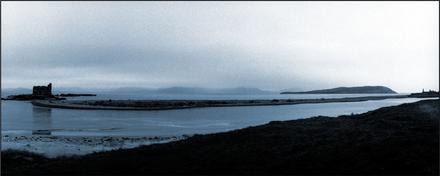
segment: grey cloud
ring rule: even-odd
[[[60,86],[100,87],[111,86],[159,87],[176,86],[189,86],[221,88],[241,86],[277,90],[291,87],[304,90],[325,87],[360,85],[387,85],[398,91],[417,91],[421,87],[438,89],[438,6],[432,2],[410,3],[389,2],[385,3],[363,3],[252,2],[7,2],[2,4],[2,87],[25,87],[51,81]]]

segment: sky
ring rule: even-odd
[[[1,2],[1,88],[31,87],[35,85],[44,85],[51,82],[58,87],[105,88],[120,87],[141,87],[156,88],[177,86],[214,88],[253,87],[268,90],[280,90],[290,88],[294,90],[306,90],[348,86],[383,85],[399,92],[414,92],[423,89],[439,89],[439,2],[139,2],[135,1],[129,2]]]

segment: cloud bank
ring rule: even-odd
[[[2,87],[24,87],[51,82],[56,86],[95,87],[151,87],[190,86],[214,88],[237,87],[254,87],[271,90],[294,88],[305,90],[341,86],[384,85],[400,92],[418,91],[423,88],[438,89],[439,28],[438,3],[434,2],[2,2],[2,44],[1,79]]]

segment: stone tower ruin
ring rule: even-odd
[[[52,84],[50,83],[46,86],[33,86],[33,91],[32,95],[34,96],[45,97],[51,97],[52,95]]]

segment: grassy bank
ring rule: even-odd
[[[64,158],[48,159],[34,154],[15,152],[2,152],[2,174],[233,174],[363,174],[434,175],[438,175],[439,155],[439,100],[424,100],[419,102],[384,108],[357,115],[341,116],[336,118],[319,116],[307,119],[271,122],[265,125],[257,126],[229,132],[204,135],[196,135],[185,140],[162,144],[158,144],[130,149],[98,153],[72,158]]]

